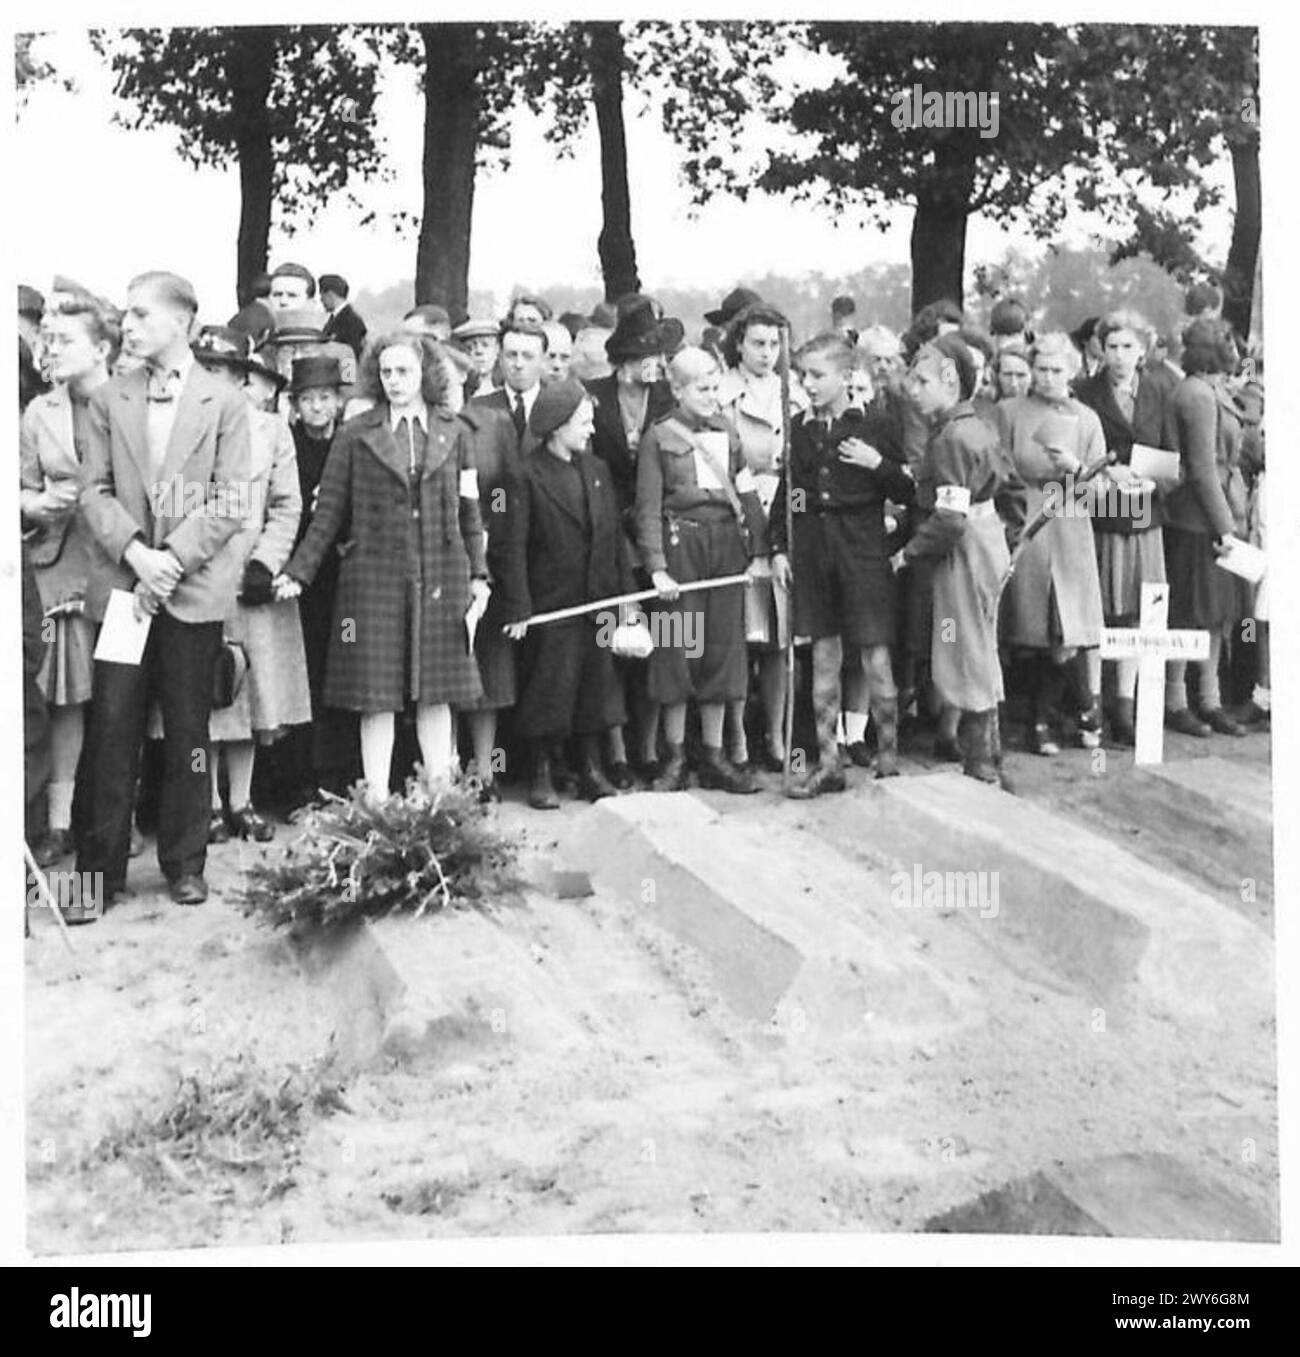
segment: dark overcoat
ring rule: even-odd
[[[382,402],[341,427],[327,458],[312,526],[286,566],[285,573],[309,585],[343,527],[350,523],[350,537],[340,545],[341,562],[326,672],[324,705],[363,712],[400,710],[410,696],[422,703],[473,704],[482,695],[476,663],[469,651],[465,624],[471,576],[486,576],[483,532],[467,428],[446,408],[429,406],[425,461],[416,497],[412,495],[407,459],[389,427],[389,406]]]
[[[629,446],[619,407],[617,375],[590,381],[587,386],[594,403],[594,424],[591,447],[593,453],[607,463],[613,478],[616,501],[630,532],[632,515],[637,495],[637,451]],[[667,382],[659,381],[650,386],[641,432],[642,436],[676,405]]]
[[[507,625],[529,616],[631,591],[634,586],[630,557],[608,468],[593,453],[577,453],[573,459],[585,482],[591,525],[589,541],[582,524],[553,486],[565,469],[553,455],[541,449],[525,453],[507,479],[505,527],[500,554],[494,553],[503,619]]]

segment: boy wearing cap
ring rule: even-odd
[[[876,777],[897,775],[897,702],[889,651],[895,628],[894,587],[886,548],[885,501],[909,504],[915,491],[888,423],[849,405],[848,379],[855,358],[852,349],[839,333],[827,332],[806,343],[798,356],[810,409],[792,420],[790,477],[783,477],[771,510],[772,575],[779,588],[793,584],[794,632],[813,639],[813,696],[819,752],[819,769],[790,793],[799,799],[846,788],[839,765],[837,732],[841,705],[841,670],[844,645],[858,649],[877,732]],[[786,516],[787,478],[791,487],[793,541],[788,540]]]
[[[476,394],[486,394],[495,388],[494,376],[499,350],[499,327],[495,322],[478,319],[467,319],[451,331],[452,340],[470,357],[475,369],[465,383],[464,394],[467,401]]]
[[[630,591],[634,587],[626,537],[622,531],[608,467],[587,450],[593,426],[592,402],[580,383],[570,380],[548,384],[537,397],[528,422],[534,446],[511,467],[505,483],[506,514],[497,555],[497,581],[506,636],[520,643],[522,680],[514,728],[533,748],[529,804],[540,811],[559,807],[551,772],[561,744],[572,735],[579,739],[577,791],[591,802],[616,791],[601,770],[601,738],[626,719],[610,645],[602,644],[610,617],[594,613],[529,629],[529,616]]]

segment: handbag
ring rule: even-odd
[[[240,643],[223,637],[214,670],[212,698],[212,710],[220,710],[230,707],[239,695],[247,674],[248,665],[246,653]]]

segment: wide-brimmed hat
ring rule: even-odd
[[[264,346],[275,346],[294,343],[324,342],[325,338],[319,313],[312,309],[292,308],[276,314],[275,330],[264,340]]]
[[[313,388],[338,388],[344,385],[339,358],[334,356],[322,354],[304,356],[294,360],[292,367],[292,379],[290,383],[290,393],[296,395]]]
[[[607,340],[605,346],[607,357],[614,363],[660,355],[664,348],[664,337],[661,326],[650,305],[646,303],[619,315],[616,327]]]
[[[464,342],[476,338],[490,337],[497,338],[500,332],[500,325],[493,320],[475,319],[471,318],[464,321],[452,330],[452,338],[459,342]]]
[[[718,309],[706,312],[704,318],[710,324],[724,328],[742,310],[762,300],[759,294],[750,289],[741,287],[734,289],[726,296]]]
[[[192,347],[195,358],[206,364],[214,363],[246,371],[250,356],[250,338],[245,332],[228,326],[206,325],[201,328]]]

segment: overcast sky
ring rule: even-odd
[[[42,288],[59,271],[118,297],[128,277],[146,267],[168,267],[193,278],[207,319],[234,308],[234,249],[240,198],[235,170],[193,170],[178,157],[172,131],[130,131],[111,124],[115,106],[108,73],[90,48],[83,29],[67,27],[41,40],[41,52],[78,83],[76,95],[48,86],[34,91],[16,127],[17,182],[41,186],[11,224],[18,275]],[[641,98],[628,97],[628,132],[634,231],[641,274],[648,288],[676,283],[725,291],[736,282],[770,272],[847,274],[875,262],[907,262],[911,209],[900,208],[883,234],[857,212],[834,219],[827,209],[756,196],[747,204],[720,198],[691,217],[688,191],[677,180],[677,152],[654,115],[632,116]],[[531,114],[515,120],[511,169],[480,174],[476,188],[470,284],[505,297],[514,284],[600,283],[595,243],[600,224],[598,154],[594,131],[589,128],[572,159],[558,160]],[[422,107],[412,72],[401,71],[384,83],[379,126],[395,176],[392,183],[361,187],[363,200],[380,211],[380,222],[362,229],[345,203],[334,203],[291,240],[274,233],[271,259],[296,258],[315,271],[342,271],[356,287],[378,289],[414,275],[415,234],[401,235],[384,220],[392,210],[419,211]],[[968,233],[967,264],[999,256],[1008,242],[1039,250],[1026,233],[1008,233],[974,217]],[[1222,257],[1231,219],[1225,209],[1204,222],[1206,246]],[[1067,235],[1073,244],[1084,240],[1092,223],[1079,219]],[[753,136],[771,136],[756,120]]]

